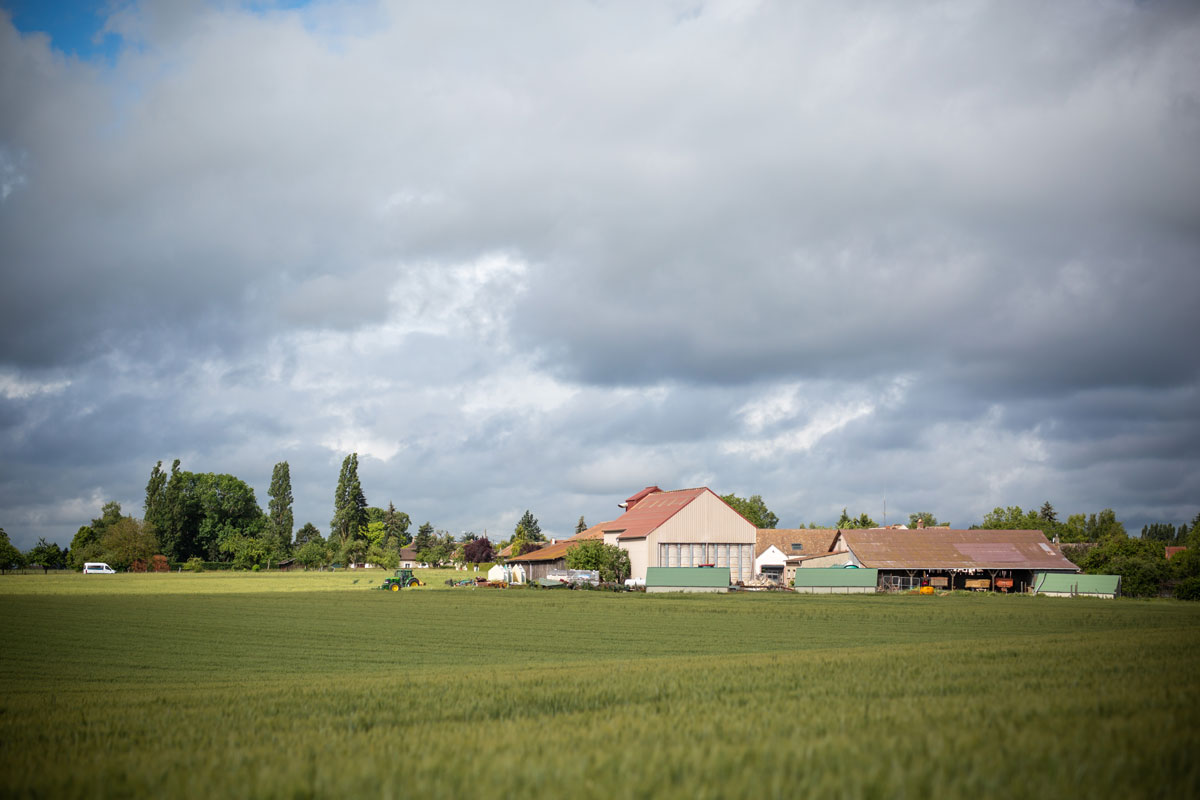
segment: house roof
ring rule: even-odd
[[[1078,567],[1063,556],[1060,551],[1049,543],[1041,530],[962,530],[927,528],[922,530],[898,530],[878,529],[838,531],[842,541],[865,567],[892,569],[1016,569],[1079,571]]]
[[[683,588],[702,587],[729,587],[731,574],[729,567],[647,567],[646,587],[678,587]]]
[[[399,552],[399,556],[401,560],[410,561],[420,561],[416,548],[410,544],[410,545],[403,547]]]
[[[670,491],[655,491],[636,501],[636,505],[616,520],[602,526],[603,532],[616,533],[619,540],[644,538],[667,521],[679,511],[705,492],[712,492],[707,487]]]
[[[1169,546],[1165,548],[1165,557],[1168,559],[1179,553],[1187,550],[1187,546]]]
[[[797,570],[795,576],[793,585],[798,588],[803,587],[873,587],[877,585],[878,575],[878,570],[871,568],[853,568],[835,567],[833,568],[809,568]]]
[[[1034,578],[1033,584],[1035,592],[1047,592],[1115,595],[1119,591],[1121,576],[1117,575],[1099,575],[1048,573],[1038,573]]]
[[[827,553],[835,540],[837,529],[758,529],[756,537],[755,558],[761,556],[769,547],[774,546],[782,552],[785,557],[819,555]],[[798,549],[792,545],[801,545]]]

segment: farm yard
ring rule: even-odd
[[[0,582],[0,794],[7,796],[303,797],[400,796],[870,797],[997,796],[1182,797],[1199,792],[1200,606],[1178,602],[953,595],[949,596],[663,595],[449,589],[432,573],[427,586],[395,593],[366,590],[385,573],[345,573],[8,576]]]

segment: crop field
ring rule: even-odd
[[[19,797],[702,797],[1189,797],[1200,796],[1200,603],[981,596],[634,595],[563,591],[456,589],[436,586],[449,572],[422,588],[395,593],[365,590],[383,574],[19,575],[0,578],[0,795]]]

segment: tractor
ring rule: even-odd
[[[379,588],[386,591],[399,591],[401,588],[421,586],[425,584],[414,576],[412,568],[402,568],[395,571],[394,576],[385,579]]]

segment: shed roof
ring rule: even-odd
[[[635,506],[620,517],[603,527],[604,532],[617,533],[617,538],[621,540],[645,538],[679,511],[705,492],[712,492],[707,487],[691,489],[653,492],[638,500]]]
[[[888,529],[842,530],[838,535],[846,546],[865,567],[891,569],[1008,569],[1077,571],[1078,567],[1063,556],[1059,550],[1052,546],[1041,530],[962,530],[928,528],[921,530],[892,530]]]
[[[878,581],[878,570],[870,568],[812,568],[800,569],[796,571],[793,586],[798,587],[869,587],[876,586]]]
[[[706,588],[719,587],[729,587],[731,575],[729,567],[647,567],[646,587],[676,587],[685,588],[702,587]]]
[[[1097,575],[1053,573],[1035,573],[1033,584],[1035,592],[1050,592],[1116,595],[1120,587],[1121,575]]]
[[[519,562],[537,562],[554,561],[564,557],[569,547],[578,543],[571,539],[545,545],[538,549],[508,559],[510,563]]]
[[[771,546],[777,547],[786,557],[820,555],[827,553],[835,540],[837,533],[837,529],[758,529],[756,536],[755,558],[759,556]],[[800,548],[793,547],[799,543]]]

